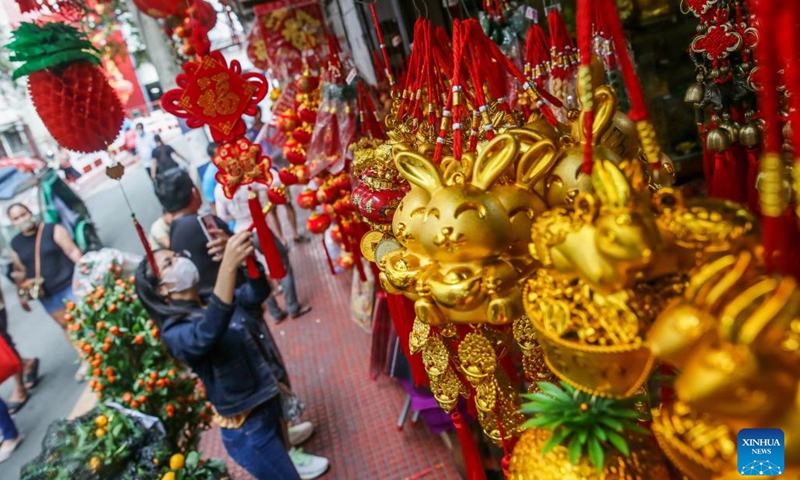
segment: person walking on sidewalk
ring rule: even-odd
[[[72,289],[72,281],[75,264],[79,261],[83,254],[66,229],[61,224],[38,222],[28,207],[18,202],[8,207],[7,215],[19,232],[11,241],[13,269],[12,276],[17,284],[20,304],[27,313],[31,311],[30,300],[38,300],[49,314],[66,333],[65,305],[66,301],[75,301]],[[76,379],[82,380],[88,365],[84,363],[76,375]]]
[[[311,305],[301,305],[298,300],[293,272],[287,249],[277,236],[272,234],[280,257],[286,271],[285,277],[280,280],[288,312],[281,309],[276,300],[275,295],[271,295],[266,302],[268,311],[276,323],[280,323],[289,316],[296,319],[311,311]],[[234,195],[233,199],[229,199],[225,196],[221,185],[218,185],[215,191],[215,202],[217,206],[217,216],[224,222],[234,222],[233,231],[236,233],[247,230],[253,220],[249,209],[248,200],[249,192],[245,189],[239,189]],[[266,187],[255,183],[252,187],[254,191],[262,197],[262,205],[266,196]]]
[[[185,171],[189,171],[189,165],[187,160],[174,150],[171,146],[164,143],[160,135],[155,135],[153,138],[155,145],[151,155],[152,159],[150,170],[150,176],[154,183],[157,181],[159,175],[162,175],[168,171],[179,168]]]
[[[0,291],[0,335],[20,360],[23,366],[22,370],[14,375],[15,388],[8,400],[8,406],[9,413],[14,414],[21,410],[26,404],[30,396],[30,389],[34,388],[38,382],[39,358],[26,358],[22,357],[17,349],[13,340],[8,331],[8,316],[2,291]]]
[[[170,250],[157,250],[154,254],[159,273],[155,274],[147,259],[142,261],[135,275],[136,290],[142,304],[161,329],[161,340],[174,357],[190,366],[205,385],[207,395],[216,412],[215,421],[220,426],[223,443],[229,456],[258,480],[306,480],[320,477],[329,467],[328,459],[305,454],[293,448],[287,452],[290,440],[282,416],[281,390],[289,387],[289,378],[280,353],[270,331],[260,317],[261,305],[270,294],[269,284],[263,274],[256,279],[249,278],[237,288],[237,277],[245,260],[255,252],[250,232],[240,232],[227,240],[221,238],[212,243],[211,249],[224,248],[212,295],[204,303],[196,289],[201,275],[191,260]]]
[[[0,463],[4,462],[9,459],[17,448],[23,441],[23,437],[19,431],[10,415],[8,407],[4,401],[0,398],[0,430],[2,430],[3,441],[0,445]]]

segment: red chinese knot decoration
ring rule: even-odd
[[[215,142],[221,143],[235,140],[245,134],[246,127],[241,115],[256,115],[258,103],[263,100],[267,92],[267,83],[265,77],[258,73],[243,73],[240,63],[234,60],[228,65],[221,53],[215,51],[199,60],[185,63],[183,67],[184,72],[176,78],[178,88],[166,92],[162,99],[162,107],[168,112],[178,117],[185,118],[190,128],[198,128],[208,124]]]
[[[214,164],[219,170],[214,178],[222,185],[225,196],[232,199],[239,187],[257,182],[268,186],[272,184],[272,177],[270,173],[271,161],[269,157],[262,155],[261,147],[252,143],[244,137],[233,142],[225,143],[220,146],[213,160]]]

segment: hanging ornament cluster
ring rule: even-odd
[[[65,148],[78,152],[92,152],[106,150],[117,137],[125,117],[119,98],[99,66],[101,62],[97,51],[80,31],[69,25],[58,23],[46,23],[42,25],[31,23],[22,23],[14,32],[12,42],[5,47],[11,52],[10,61],[24,63],[12,73],[14,79],[28,76],[28,89],[37,112],[53,138]]]
[[[208,33],[217,23],[217,13],[213,5],[204,0],[132,0],[141,12],[162,22],[164,31],[168,38],[175,38],[177,51],[184,59],[191,59],[208,54],[211,46],[208,37]]]
[[[308,184],[310,177],[307,161],[307,147],[311,141],[318,110],[320,93],[320,78],[311,71],[308,65],[301,75],[294,81],[294,88],[288,90],[282,94],[289,102],[277,102],[275,112],[277,119],[277,127],[284,133],[282,147],[283,155],[290,164],[279,171],[279,177],[282,184],[288,186],[299,184]]]
[[[759,36],[753,18],[744,0],[725,2],[690,2],[686,9],[698,19],[697,34],[691,43],[689,51],[697,70],[697,82],[691,85],[686,92],[685,101],[694,107],[703,147],[703,169],[710,196],[745,203],[754,211],[758,211],[758,198],[755,186],[760,150],[760,131],[756,116],[756,87],[754,49]]]
[[[307,67],[316,72],[322,66],[317,63],[317,59],[322,58],[325,47],[325,31],[322,10],[315,0],[277,0],[256,5],[254,9],[255,22],[247,38],[248,42],[247,55],[255,66],[263,70],[272,69],[281,83],[290,82]]]

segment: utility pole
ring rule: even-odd
[[[148,57],[158,73],[160,85],[164,92],[176,87],[175,78],[181,72],[170,47],[171,41],[167,38],[157,20],[151,17],[145,15],[138,10],[132,0],[126,0],[127,7],[139,31],[139,35],[146,46]]]

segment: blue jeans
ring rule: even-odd
[[[11,440],[16,438],[20,435],[8,411],[6,403],[0,398],[0,430],[2,430],[3,440]]]
[[[39,299],[48,314],[51,314],[65,308],[65,303],[68,301],[75,301],[75,300],[71,284],[70,286],[63,290]]]
[[[297,298],[296,288],[293,274],[293,270],[290,263],[288,252],[285,247],[273,234],[279,255],[286,271],[286,276],[280,280],[280,284],[283,288],[283,293],[289,315],[293,315],[299,313],[301,306]],[[277,302],[273,294],[266,301],[267,308],[271,316],[275,319],[279,319],[285,316],[285,312],[282,311]]]
[[[301,480],[289,456],[282,438],[282,432],[280,420],[281,410],[279,396],[254,410],[239,429],[221,429],[221,434],[224,446],[231,458],[258,480]]]

